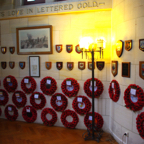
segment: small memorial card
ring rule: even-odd
[[[3,92],[0,91],[0,96],[3,96]]]
[[[11,79],[9,78],[7,78],[7,82],[11,82]]]
[[[24,79],[24,83],[29,83],[29,79],[25,78],[27,79]]]
[[[57,96],[57,100],[61,101],[61,96]]]
[[[17,93],[15,95],[17,98],[21,96],[19,95],[21,94]]]
[[[34,94],[34,98],[37,99],[39,98],[39,94]]]
[[[67,86],[71,86],[71,81],[69,80],[67,80],[66,83]]]
[[[90,82],[90,86],[92,86],[92,79]],[[94,86],[96,86],[96,81],[94,81]]]
[[[12,107],[8,107],[8,111],[12,111]]]
[[[114,81],[112,84],[112,89],[114,89]]]
[[[31,112],[30,109],[31,108],[26,108],[26,112]]]
[[[82,103],[82,99],[83,98],[79,97],[77,98],[77,102],[78,102]]]
[[[92,121],[92,116],[89,116],[89,120]]]
[[[132,95],[136,95],[136,89],[131,88],[130,92]]]
[[[51,84],[51,80],[49,79],[47,79],[46,84]]]

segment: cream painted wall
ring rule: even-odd
[[[112,60],[117,60],[118,62],[118,75],[114,78],[111,73],[111,80],[115,79],[119,82],[121,91],[119,102],[115,103],[111,101],[110,110],[110,122],[111,124],[110,129],[114,134],[115,138],[120,142],[124,133],[124,132],[129,131],[128,144],[143,144],[144,140],[140,137],[136,128],[136,119],[137,115],[144,111],[144,108],[140,111],[134,113],[134,112],[124,107],[125,103],[123,98],[125,89],[127,88],[129,84],[135,84],[139,85],[143,90],[144,88],[144,80],[139,77],[139,61],[144,61],[144,54],[143,52],[139,50],[139,39],[143,39],[144,37],[143,23],[144,19],[144,1],[142,0],[113,0],[112,19]],[[133,41],[133,47],[131,51],[127,51],[124,49],[122,56],[118,58],[115,51],[115,43],[118,39],[123,41],[132,39]],[[124,62],[131,62],[131,74],[130,78],[125,78],[121,76],[121,63]],[[126,141],[125,137],[123,141]]]

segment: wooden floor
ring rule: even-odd
[[[98,142],[94,141],[84,141],[84,138],[83,140],[82,135],[86,130],[69,129],[60,127],[48,127],[44,125],[40,124],[28,123],[17,121],[12,122],[5,119],[0,119],[0,144],[95,144]],[[113,138],[110,134],[104,133],[99,143],[100,144],[118,144]]]

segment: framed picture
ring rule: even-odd
[[[130,78],[130,62],[122,62],[122,77],[126,77]]]
[[[130,51],[132,48],[132,40],[129,40],[125,41],[125,50]]]
[[[144,61],[140,61],[139,64],[139,75],[143,80],[144,78]]]
[[[22,55],[40,54],[52,54],[52,27],[50,24],[49,26],[45,26],[29,27],[18,28],[16,29],[17,45],[17,54]]]
[[[139,49],[144,52],[144,39],[139,39]]]
[[[29,56],[29,76],[34,77],[40,77],[40,57],[38,56]]]

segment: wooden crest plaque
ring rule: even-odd
[[[11,61],[9,62],[9,66],[12,70],[15,66],[15,62]]]
[[[97,60],[96,65],[99,70],[102,70],[104,68],[105,62],[103,61],[98,61]]]
[[[75,46],[75,50],[79,55],[82,51],[82,50],[79,45],[77,45]]]
[[[15,51],[15,47],[9,47],[9,50],[12,55]]]
[[[73,49],[73,45],[66,45],[66,51],[69,53],[71,53]]]
[[[139,49],[144,52],[144,39],[139,39]]]
[[[144,78],[144,61],[140,61],[139,64],[139,75],[143,80]]]
[[[125,41],[125,50],[130,51],[132,48],[132,40],[129,40]]]
[[[49,70],[50,70],[52,66],[52,62],[45,62],[45,67]]]
[[[19,62],[19,67],[22,69],[26,68],[25,67],[25,62]]]
[[[91,70],[92,70],[92,62],[88,62],[88,69]],[[95,68],[95,61],[94,63],[94,70]]]
[[[56,66],[58,70],[61,70],[63,67],[63,62],[56,62]]]
[[[4,70],[6,68],[7,64],[6,62],[1,62],[1,66]]]
[[[117,75],[118,71],[118,61],[112,61],[111,67],[111,71],[114,77]]]
[[[78,67],[80,70],[84,70],[85,68],[85,62],[81,62],[83,61],[79,62],[78,63]]]
[[[74,66],[74,62],[67,62],[67,68],[70,70],[72,70]]]
[[[56,50],[59,54],[62,50],[62,45],[56,45]]]
[[[1,51],[4,55],[7,51],[7,48],[5,47],[1,47]]]
[[[116,44],[116,53],[118,57],[121,57],[123,50],[123,41],[119,40],[118,40]]]

